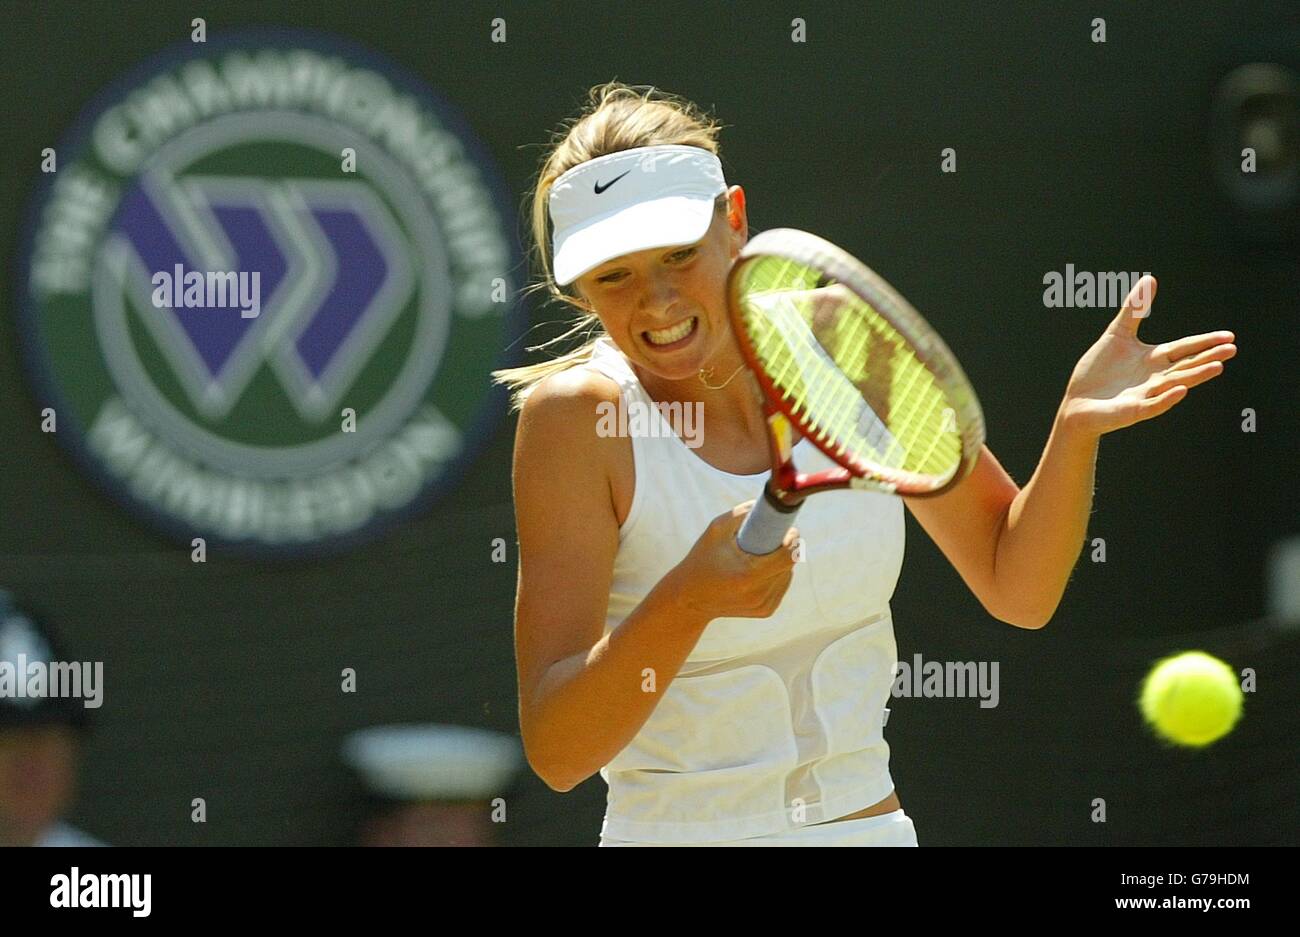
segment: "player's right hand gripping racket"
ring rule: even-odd
[[[804,498],[819,491],[849,488],[876,490],[910,496],[938,495],[958,482],[973,468],[984,441],[984,419],[976,396],[954,355],[918,312],[882,278],[843,250],[812,234],[790,228],[761,232],[744,247],[730,271],[727,290],[730,317],[743,355],[763,391],[773,466],[771,479],[737,534],[740,547],[751,554],[767,554],[779,547]],[[797,471],[792,460],[794,432],[809,439],[839,467],[807,475]]]

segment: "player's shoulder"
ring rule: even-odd
[[[532,388],[523,405],[520,419],[537,428],[553,427],[558,430],[570,430],[596,424],[605,404],[617,404],[620,398],[620,386],[608,376],[592,368],[576,366],[548,375]]]
[[[529,393],[521,411],[515,449],[516,488],[530,478],[544,485],[563,485],[570,488],[576,478],[593,479],[609,471],[615,457],[613,446],[626,440],[606,438],[611,434],[602,431],[601,422],[611,406],[618,407],[620,388],[614,380],[592,369],[573,367],[544,377]]]

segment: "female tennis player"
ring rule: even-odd
[[[576,327],[595,333],[581,348],[543,363],[497,373],[521,407],[513,473],[521,560],[515,621],[521,728],[529,763],[551,788],[566,792],[598,771],[609,785],[600,845],[917,845],[916,833],[891,780],[883,726],[897,655],[889,604],[904,556],[904,503],[991,615],[1017,628],[1041,629],[1054,614],[1085,537],[1099,437],[1166,412],[1194,387],[1217,376],[1236,351],[1231,332],[1213,332],[1152,346],[1137,340],[1137,325],[1150,309],[1156,281],[1146,276],[1071,375],[1039,465],[1022,490],[985,446],[969,476],[945,493],[925,500],[859,491],[823,493],[808,500],[780,550],[759,557],[740,550],[735,535],[771,467],[761,400],[729,324],[724,290],[729,267],[748,238],[745,193],[723,177],[716,123],[687,100],[614,82],[593,89],[589,106],[548,151],[532,196],[532,227],[545,290],[580,313]],[[800,466],[809,472],[830,464],[812,445],[801,445]],[[687,431],[686,414],[701,415],[694,435]],[[801,556],[801,537],[818,546]]]

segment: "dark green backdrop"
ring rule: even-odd
[[[521,198],[550,129],[573,113],[586,87],[612,77],[663,86],[717,109],[729,178],[746,186],[753,227],[808,227],[869,260],[934,320],[969,372],[987,413],[989,444],[1022,485],[1032,472],[1072,364],[1102,330],[1112,311],[1043,308],[1042,275],[1053,269],[1153,271],[1161,293],[1142,335],[1150,341],[1224,327],[1237,331],[1240,353],[1224,376],[1160,419],[1103,440],[1089,537],[1106,538],[1107,563],[1082,558],[1057,616],[1043,632],[1021,632],[988,617],[911,520],[907,561],[893,605],[901,659],[1000,661],[1001,706],[982,711],[973,700],[896,700],[888,729],[898,790],[924,844],[1293,843],[1300,837],[1296,708],[1300,639],[1261,625],[1267,547],[1300,526],[1285,474],[1295,468],[1298,243],[1250,244],[1235,234],[1210,175],[1206,123],[1211,89],[1226,69],[1265,48],[1300,51],[1300,12],[1279,2],[1024,4],[284,4],[4,4],[0,41],[5,170],[0,176],[0,250],[10,270],[42,147],[54,146],[91,95],[135,63],[187,34],[191,16],[205,15],[211,34],[252,24],[301,26],[349,37],[401,63],[459,108]],[[80,659],[104,660],[107,688],[74,821],[111,843],[330,844],[349,840],[359,804],[336,750],[346,730],[381,721],[445,721],[517,731],[511,626],[515,573],[509,467],[513,422],[501,428],[455,495],[381,541],[334,559],[266,566],[214,556],[202,566],[99,494],[38,425],[38,404],[18,363],[11,279],[0,318],[0,582],[56,622]],[[1240,730],[1212,750],[1194,756],[1162,750],[1143,734],[1131,702],[1140,674],[1156,655],[1198,646],[1260,673]],[[594,844],[605,796],[599,778],[560,796],[529,774],[515,786],[501,838],[508,844]],[[341,668],[358,669],[359,693],[339,694]],[[207,797],[208,823],[189,823],[190,799]],[[511,564],[489,561],[495,537],[511,543]],[[506,17],[508,42],[488,42],[492,17]],[[938,172],[943,147],[958,151],[958,173]],[[1092,17],[1107,19],[1107,43],[1088,41]],[[807,19],[808,43],[790,42],[790,19]],[[1090,823],[1091,801],[1106,799],[1109,822]],[[1258,432],[1240,431],[1245,407],[1258,411]]]

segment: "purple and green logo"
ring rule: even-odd
[[[58,436],[113,495],[185,541],[198,536],[251,553],[309,551],[358,541],[431,501],[455,480],[504,411],[504,397],[488,380],[524,326],[516,295],[523,269],[507,197],[490,159],[457,117],[423,87],[364,51],[283,34],[195,44],[143,68],[104,94],[86,111],[37,201],[23,273],[24,338],[42,406],[55,409]]]

